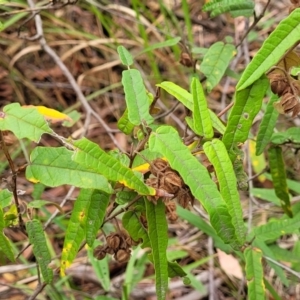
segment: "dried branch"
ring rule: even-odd
[[[39,42],[42,48],[54,61],[60,68],[72,87],[79,101],[80,101],[86,112],[86,119],[85,119],[83,135],[87,132],[89,124],[90,124],[91,116],[94,116],[104,128],[111,139],[117,148],[118,147],[122,152],[122,149],[112,133],[110,128],[100,116],[92,109],[84,95],[81,90],[75,79],[67,67],[53,49],[48,45],[44,36],[42,20],[39,14],[34,13],[34,17],[37,34],[30,39],[39,39]],[[36,9],[33,0],[27,0],[29,6],[32,10]]]

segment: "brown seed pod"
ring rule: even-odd
[[[173,185],[174,186],[179,187],[179,188],[183,186],[183,182],[181,178],[176,172],[172,170],[173,171],[169,171],[165,172],[165,176],[164,177],[165,181],[166,181]]]
[[[186,52],[182,52],[180,56],[180,62],[179,60],[180,64],[182,64],[184,66],[188,67],[192,67],[193,65],[193,60],[191,56]]]
[[[278,112],[283,114],[283,113],[287,114],[288,113],[292,113],[292,117],[296,117],[299,113],[300,102],[299,101],[299,97],[291,93],[287,93],[283,95],[280,101],[278,101],[273,104],[274,106],[278,111]]]
[[[93,252],[93,255],[96,259],[100,260],[104,259],[107,253],[106,245],[100,245],[96,247]]]
[[[114,257],[117,262],[122,263],[128,262],[130,258],[131,254],[131,253],[130,249],[120,249],[115,253]]]
[[[170,200],[165,202],[165,209],[166,215],[169,221],[174,222],[178,219],[178,216],[176,212],[176,205],[174,201],[170,201]]]
[[[292,113],[293,111],[292,116],[294,118],[299,115],[300,111],[300,103],[299,103],[293,108]]]
[[[161,173],[165,172],[168,169],[170,169],[169,164],[164,160],[160,158],[158,158],[151,163],[150,167],[150,171],[153,175],[157,176]]]
[[[159,185],[158,178],[154,177],[150,177],[146,179],[146,184],[149,186],[156,188],[158,188]]]
[[[128,247],[136,246],[139,245],[141,241],[136,241],[132,239],[132,238],[128,236],[126,239],[126,243]]]
[[[190,202],[192,206],[194,202],[194,199],[189,189],[181,189],[178,194],[177,197],[178,204],[184,208],[187,208]]]
[[[121,244],[122,240],[121,236],[117,233],[113,233],[111,234],[106,237],[106,241],[109,248],[113,249],[115,251],[119,249]]]
[[[285,91],[289,86],[287,78],[284,75],[276,73],[272,73],[268,76],[270,80],[271,89],[273,93],[279,95],[277,96],[282,96],[285,92]]]

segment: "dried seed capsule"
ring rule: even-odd
[[[100,245],[96,247],[93,252],[93,255],[96,259],[101,260],[105,258],[107,251],[106,246],[102,245]]]
[[[119,262],[119,263],[123,263],[128,262],[129,258],[130,260],[131,253],[130,249],[119,249],[114,256],[115,260]]]
[[[119,234],[118,233],[114,233],[112,234],[111,234],[106,237],[106,241],[108,246],[109,247],[114,250],[118,250],[120,246],[121,242],[121,238]]]
[[[285,76],[281,74],[270,74],[269,77],[270,81],[271,89],[273,93],[279,95],[277,96],[282,96],[286,91],[286,90],[289,86],[288,82]]]
[[[192,67],[193,65],[193,61],[191,57],[188,53],[184,52],[182,52],[180,56],[180,62],[179,60],[180,64],[182,64],[184,66],[188,67]]]

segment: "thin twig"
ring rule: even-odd
[[[85,135],[91,120],[91,116],[94,116],[105,129],[107,133],[117,148],[118,147],[122,152],[123,150],[119,144],[112,133],[111,134],[110,128],[100,116],[92,109],[77,83],[75,79],[69,70],[60,58],[52,48],[48,45],[44,36],[42,20],[39,14],[36,14],[34,17],[36,28],[37,34],[34,38],[39,38],[39,41],[42,48],[54,61],[59,67],[62,71],[65,76],[68,80],[78,98],[84,108],[86,112],[86,117],[84,125],[83,137]],[[34,9],[35,7],[33,0],[26,0],[31,9]]]
[[[263,10],[259,16],[256,16],[254,13],[254,21],[248,29],[244,35],[241,39],[239,43],[235,46],[238,47],[242,44],[244,40],[252,29],[253,29],[260,20],[264,15],[266,11],[269,4],[270,4],[271,0],[268,0],[267,4],[266,5]]]
[[[2,131],[0,131],[0,143],[3,151],[9,164],[12,174],[11,186],[17,211],[19,223],[19,225],[22,231],[23,232],[27,235],[26,231],[25,230],[25,225],[22,216],[20,208],[20,205],[17,192],[17,172],[15,168],[15,166],[12,160],[8,150],[5,143],[4,136]]]
[[[109,221],[115,218],[120,214],[127,211],[130,206],[131,206],[138,201],[141,197],[139,194],[138,196],[137,196],[124,207],[122,209],[111,216],[107,216],[103,223],[104,224]],[[112,212],[113,211],[109,212],[112,213]]]
[[[219,113],[218,113],[217,117],[218,115],[219,118],[223,115],[234,105],[234,101],[233,101],[228,105]]]

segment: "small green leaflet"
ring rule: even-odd
[[[279,113],[273,106],[273,103],[277,101],[278,100],[278,96],[273,94],[268,103],[262,120],[260,124],[257,136],[256,143],[256,154],[257,156],[261,154],[262,154],[265,148],[269,142],[272,136]]]
[[[155,271],[157,300],[165,300],[168,287],[168,265],[166,252],[168,244],[168,229],[165,212],[165,206],[162,200],[160,200],[155,204],[147,200],[146,201],[146,211],[148,226],[148,232],[151,245],[152,252]]]
[[[239,91],[244,89],[248,87],[252,84],[279,61],[287,51],[295,45],[300,39],[300,25],[299,21],[300,17],[300,8],[297,8],[286,18],[280,22],[278,26],[273,30],[247,67],[243,73],[237,85],[237,90]]]
[[[44,232],[41,223],[36,219],[33,220],[26,223],[26,228],[27,230],[30,243],[33,245],[33,252],[40,268],[45,282],[49,284],[50,283],[52,282],[53,278],[53,271],[47,266],[50,264],[51,260],[50,252],[49,252],[46,241]]]
[[[81,189],[77,199],[74,205],[65,236],[64,243],[62,251],[60,273],[64,277],[66,268],[70,267],[71,264],[75,258],[81,244],[84,240],[85,237],[87,224],[86,225],[87,216],[91,200],[94,190],[90,189]]]
[[[134,125],[139,125],[145,123],[149,125],[154,121],[153,117],[150,115],[149,110],[150,105],[142,77],[139,71],[134,69],[129,69],[131,70],[126,70],[122,72],[122,83],[124,88],[125,96],[126,103],[128,111],[128,118],[130,122]]]
[[[133,64],[133,60],[132,56],[127,49],[123,46],[118,46],[117,50],[121,61],[123,65],[129,66]]]
[[[300,128],[298,127],[292,127],[283,132],[279,132],[273,133],[272,137],[271,138],[271,142],[276,145],[284,144],[285,143],[289,143],[300,144]]]
[[[262,78],[256,81],[249,87],[243,90],[237,92],[234,105],[232,109],[229,117],[227,126],[223,137],[223,141],[228,151],[232,149],[236,143],[242,143],[246,141],[253,121],[255,117],[259,111],[261,107],[263,98],[268,87],[269,83],[268,79],[264,76]]]
[[[103,223],[104,219],[106,215],[106,210],[109,203],[110,197],[110,195],[102,192],[98,190],[94,190],[90,195],[89,208],[88,206],[86,225],[86,238],[87,244],[91,247],[96,239],[97,233]]]
[[[228,210],[232,218],[232,223],[235,229],[236,235],[240,245],[243,245],[245,241],[245,237],[246,233],[243,219],[243,215],[240,198],[237,188],[237,182],[232,163],[227,153],[226,149],[224,145],[219,139],[214,139],[210,142],[206,142],[203,147],[205,153],[210,161],[213,165],[219,182],[220,192],[228,207]]]
[[[131,134],[135,126],[135,125],[130,122],[128,116],[128,110],[127,107],[123,114],[120,118],[117,123],[118,128],[124,133],[127,135]]]
[[[48,186],[59,186],[65,184],[73,185],[82,188],[95,188],[100,189],[107,193],[112,193],[112,188],[108,181],[105,177],[94,170],[88,169],[76,162],[72,160],[73,152],[63,147],[52,148],[48,147],[36,147],[32,152],[30,157],[31,163],[26,169],[26,178],[33,182],[40,182]]]
[[[137,54],[136,56],[138,56],[144,53],[155,50],[156,49],[167,47],[176,46],[181,39],[181,37],[176,37],[172,39],[171,39],[161,42],[153,44],[148,47],[147,47]]]
[[[246,263],[246,268],[245,266],[247,282],[248,290],[248,299],[251,300],[256,300],[265,299],[265,288],[263,280],[263,276],[262,257],[262,253],[258,248],[248,247],[244,250],[244,255]]]
[[[12,103],[4,107],[3,112],[0,112],[0,130],[8,130],[14,133],[18,139],[27,138],[33,141],[38,142],[43,134],[46,133],[52,134],[52,129],[48,125],[46,121],[42,115],[34,108],[28,107],[21,107],[19,103]]]
[[[193,126],[194,124],[195,133],[196,133],[201,136],[204,136],[204,138],[209,139],[213,137],[213,129],[211,120],[209,112],[207,105],[207,103],[202,86],[198,78],[194,77],[193,77],[191,85],[192,94],[193,98],[193,116],[194,121]]]
[[[168,161],[172,169],[176,170],[181,176],[184,181],[189,187],[195,198],[198,199],[207,211],[210,217],[210,221],[215,230],[225,243],[235,243],[236,239],[233,226],[231,222],[231,218],[226,204],[218,190],[216,185],[210,177],[206,168],[192,155],[190,151],[182,142],[176,130],[170,126],[161,126],[156,132],[152,132],[149,139],[149,146],[150,150],[161,153]]]
[[[121,164],[119,160],[109,155],[96,144],[92,142],[85,138],[79,140],[74,142],[74,146],[77,148],[73,156],[73,160],[88,170],[97,172],[105,176],[109,180],[119,182],[143,195],[155,195],[156,193],[155,189],[149,187],[129,168]]]
[[[149,247],[150,247],[150,243],[148,233],[147,231],[142,224],[140,220],[141,213],[130,210],[124,214],[122,219],[122,223],[124,227],[128,232],[133,239],[137,241],[142,238],[143,242],[141,246],[142,248]]]
[[[3,208],[7,207],[12,201],[12,197],[13,193],[7,189],[2,189],[4,190],[0,190],[0,209]]]
[[[232,59],[235,55],[237,51],[234,45],[230,44],[225,44],[222,42],[217,42],[212,45],[206,53],[200,66],[201,71],[207,78],[206,86],[209,93],[218,83],[219,83],[230,63]]]
[[[293,213],[292,213],[289,194],[286,177],[285,164],[283,160],[282,151],[283,150],[279,147],[271,147],[268,151],[269,162],[270,170],[276,195],[280,200],[282,208],[286,214],[290,217],[293,217]]]
[[[187,91],[179,86],[175,84],[172,82],[164,81],[156,86],[160,87],[166,91],[171,95],[173,96],[186,107],[191,111],[195,110],[194,109],[193,105],[193,98],[192,94]],[[221,120],[217,117],[215,113],[209,109],[209,112],[212,124],[213,127],[223,135],[225,131],[225,127]]]
[[[278,220],[275,222],[270,221],[266,224],[256,227],[253,230],[249,236],[248,239],[255,237],[260,240],[264,241],[268,241],[275,240],[281,236],[283,235],[295,233],[299,233],[300,223],[300,214],[298,214],[293,218],[286,218]]]
[[[3,231],[3,230],[5,227],[5,223],[3,210],[1,204],[0,206],[0,249],[4,254],[10,261],[15,262],[14,254],[10,240],[6,237]]]
[[[210,15],[212,18],[223,13],[229,12],[232,16],[233,17],[243,16],[248,17],[252,16],[254,9],[254,5],[253,1],[249,0],[210,0],[210,1],[206,3],[203,7],[203,11],[211,11]]]

